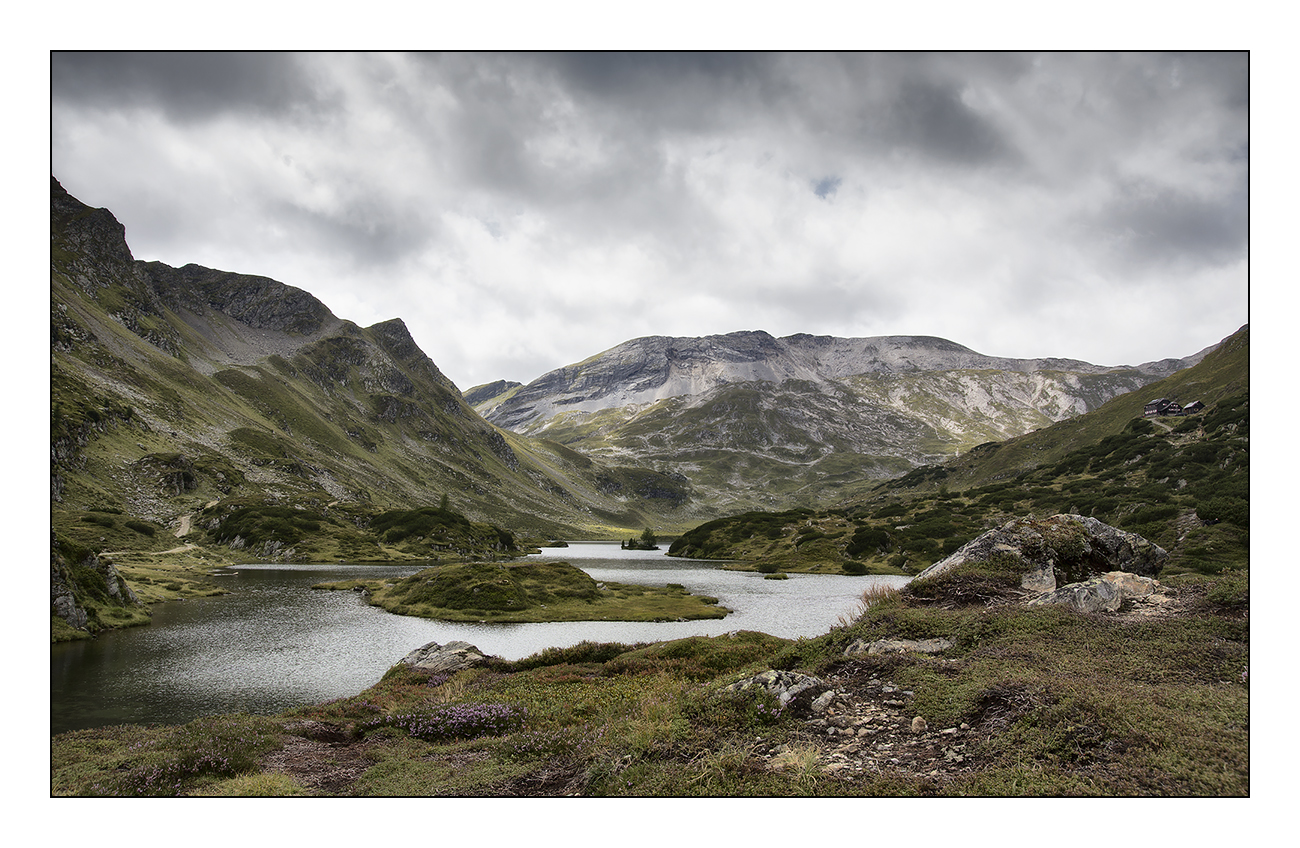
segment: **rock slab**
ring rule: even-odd
[[[1160,593],[1163,589],[1158,581],[1125,572],[1110,572],[1099,577],[1061,587],[1029,601],[1027,605],[1067,604],[1080,613],[1117,612],[1125,599],[1145,597]]]
[[[438,673],[450,673],[481,664],[488,659],[478,648],[464,641],[452,641],[443,646],[435,642],[431,642],[408,653],[400,662],[414,667]]]

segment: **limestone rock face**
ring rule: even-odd
[[[1165,550],[1138,535],[1109,526],[1094,518],[1071,514],[1059,514],[1046,519],[1022,518],[1013,520],[982,535],[920,573],[916,580],[939,577],[965,565],[982,563],[1001,557],[1004,565],[1008,557],[1021,566],[1021,587],[1033,592],[1049,592],[1070,583],[1080,582],[1113,571],[1121,571],[1152,578],[1156,577],[1169,556]]]
[[[420,669],[441,673],[448,673],[475,666],[484,662],[488,658],[476,647],[466,642],[457,640],[441,645],[434,641],[414,650],[404,657],[401,662]]]

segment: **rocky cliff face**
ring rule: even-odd
[[[698,338],[649,337],[630,341],[578,364],[558,369],[511,391],[477,393],[477,408],[493,423],[519,433],[546,437],[595,455],[651,465],[663,471],[684,474],[714,497],[740,505],[775,507],[807,503],[820,480],[836,495],[837,480],[888,478],[988,441],[1005,439],[1088,411],[1113,398],[1195,363],[1205,354],[1131,367],[1099,366],[1076,360],[989,357],[942,338],[912,336],[853,338],[801,335],[777,338],[758,330]],[[752,497],[736,490],[763,489],[762,497]]]
[[[1057,387],[1055,397],[1039,403],[1033,392],[1018,400],[1022,405],[1046,407],[1048,414],[1073,414],[1102,396],[1133,389],[1175,370],[1192,365],[1202,355],[1133,367],[1096,366],[1079,360],[998,358],[984,355],[942,338],[909,336],[842,338],[799,334],[779,339],[759,330],[696,338],[647,337],[630,341],[580,363],[553,371],[514,392],[509,398],[482,407],[490,421],[524,432],[562,413],[589,412],[680,397],[701,398],[727,384],[806,382],[833,392],[837,382],[874,380],[885,385],[907,385],[915,395],[919,375],[947,374],[964,376],[962,381],[940,395],[963,396],[978,385],[980,372],[1036,376],[1036,380],[1011,380],[1007,382]],[[1107,374],[1107,380],[1084,379]],[[886,389],[879,396],[890,398]]]

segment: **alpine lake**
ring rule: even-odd
[[[617,542],[573,542],[566,548],[551,548],[523,560],[568,562],[600,581],[651,585],[680,584],[692,594],[716,597],[731,613],[722,619],[658,622],[589,621],[515,624],[446,622],[392,614],[368,604],[355,592],[312,590],[316,583],[364,578],[400,578],[419,571],[424,565],[243,565],[215,572],[231,594],[155,605],[151,625],[102,633],[96,639],[52,645],[51,668],[51,733],[116,724],[181,724],[205,715],[241,712],[265,715],[356,694],[376,682],[409,652],[430,642],[468,641],[485,653],[513,661],[550,647],[566,647],[583,641],[637,643],[754,630],[785,638],[817,637],[856,611],[861,593],[872,584],[903,586],[908,577],[790,574],[787,580],[767,580],[759,572],[724,570],[714,562],[668,558],[663,552],[622,550]]]

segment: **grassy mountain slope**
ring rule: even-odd
[[[669,549],[672,555],[742,561],[758,569],[862,573],[916,573],[982,533],[1013,517],[1071,512],[1085,514],[1147,537],[1171,552],[1169,572],[1192,571],[1213,573],[1247,564],[1249,544],[1249,332],[1245,327],[1197,365],[1146,388],[1110,401],[1099,410],[1007,442],[980,446],[947,465],[922,468],[880,486],[871,495],[847,500],[833,509],[746,513],[708,522],[683,534]],[[1147,419],[1142,416],[1146,401],[1159,396],[1206,402],[1203,412],[1182,417]]]
[[[301,559],[378,549],[330,531],[315,549],[292,537],[292,521],[256,542],[222,533],[223,524],[237,511],[290,509],[309,512],[330,527],[360,526],[385,511],[448,505],[472,522],[496,525],[524,535],[622,537],[648,526],[672,527],[689,520],[693,493],[683,480],[626,463],[607,466],[558,445],[505,432],[483,420],[416,344],[399,318],[364,328],[338,318],[310,294],[272,280],[187,265],[181,269],[133,259],[122,226],[106,209],[89,209],[51,180],[51,507],[55,546],[91,554],[107,551],[154,555],[194,546],[224,556]]]
[[[1198,399],[1208,406],[1225,398],[1249,392],[1249,326],[1245,326],[1216,346],[1195,366],[1175,373],[1140,389],[1114,398],[1088,414],[1065,420],[999,443],[986,443],[945,464],[921,469],[886,484],[887,489],[898,491],[905,489],[932,490],[942,485],[951,490],[958,490],[1008,479],[1028,470],[1058,461],[1067,454],[1096,443],[1105,437],[1122,433],[1133,419],[1142,417],[1146,402],[1163,396],[1187,404]],[[1163,422],[1172,426],[1173,418]]]

